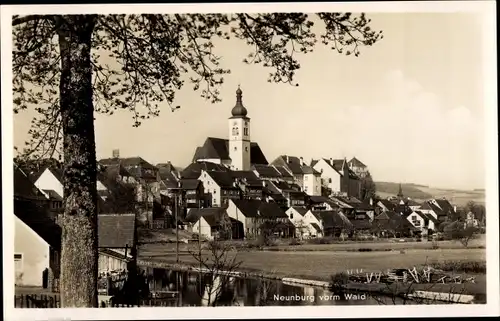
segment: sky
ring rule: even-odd
[[[207,137],[228,138],[228,118],[235,103],[235,92],[239,83],[243,92],[243,102],[251,119],[251,139],[259,144],[269,162],[281,155],[301,156],[307,161],[313,158],[357,158],[367,165],[375,181],[386,181],[423,184],[435,187],[469,189],[485,187],[485,104],[483,94],[482,33],[480,16],[470,13],[368,13],[373,29],[382,29],[385,38],[371,47],[362,47],[360,57],[340,55],[319,44],[314,53],[300,56],[301,69],[295,74],[299,87],[267,83],[268,70],[260,66],[248,66],[241,61],[251,50],[244,42],[237,40],[217,41],[215,50],[222,58],[222,65],[232,70],[221,90],[222,103],[210,104],[187,86],[177,94],[176,102],[182,108],[172,113],[166,105],[160,117],[144,122],[140,128],[133,128],[132,114],[125,112],[116,113],[112,116],[96,115],[95,130],[98,159],[111,157],[113,149],[119,149],[121,157],[139,156],[154,164],[170,161],[175,165],[185,167],[190,163],[196,147],[202,145]],[[23,146],[33,113],[28,111],[14,116],[14,145]]]

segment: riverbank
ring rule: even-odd
[[[453,267],[449,262],[486,262],[486,254],[484,249],[451,249],[447,250],[439,249],[431,251],[413,249],[405,251],[378,252],[314,251],[286,251],[280,252],[256,251],[232,252],[228,254],[230,258],[237,255],[237,260],[242,261],[238,271],[242,273],[242,277],[253,277],[280,280],[287,278],[293,278],[325,282],[330,282],[332,275],[348,271],[378,272],[399,268],[411,268],[426,265],[447,265]],[[188,267],[193,268],[198,264],[195,258],[189,253],[180,253],[179,258],[180,265],[175,263],[176,258],[175,254],[163,252],[156,248],[142,248],[140,252],[140,258],[144,265],[176,269],[180,267]],[[485,298],[486,290],[486,275],[481,273],[463,273],[459,271],[450,271],[456,274],[465,274],[475,276],[477,283],[451,284],[424,284],[414,285],[415,290],[428,290],[431,285],[433,291],[469,294]],[[372,291],[385,291],[386,285],[369,285]]]
[[[346,284],[340,284],[338,287],[350,292],[356,292],[369,293],[373,295],[383,295],[395,298],[398,297],[406,297],[411,293],[419,292],[422,295],[428,295],[443,294],[440,296],[445,297],[444,301],[448,300],[454,296],[454,300],[458,300],[463,299],[472,301],[466,297],[473,297],[475,303],[486,303],[486,296],[485,277],[483,280],[483,275],[475,275],[479,282],[475,283],[451,284],[421,284],[415,283],[411,284],[395,283],[392,284],[376,283],[367,284],[350,282]],[[323,280],[312,279],[308,276],[303,275],[283,276],[283,274],[278,272],[269,272],[241,267],[234,271],[229,272],[225,271],[221,272],[235,277],[246,278],[265,279],[277,281],[297,286],[308,286],[320,288],[331,288],[332,284],[330,280],[323,279]],[[196,273],[209,271],[191,263],[172,263],[157,261],[146,261],[142,260],[137,263],[142,267],[160,268],[184,272],[192,272]]]

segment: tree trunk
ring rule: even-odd
[[[96,17],[92,15],[79,15],[77,16],[57,16],[59,43],[61,56],[60,107],[62,118],[64,138],[63,142],[64,156],[64,212],[62,225],[61,286],[61,307],[97,307],[98,246],[97,235],[97,212],[96,161],[92,91],[91,44],[91,40]]]

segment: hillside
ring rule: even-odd
[[[446,198],[456,205],[461,206],[472,200],[478,203],[485,204],[485,192],[480,190],[469,190],[471,191],[461,190],[447,189],[433,188],[428,186],[413,184],[401,184],[404,196],[409,197],[417,201],[427,200],[433,198]],[[378,195],[384,198],[397,195],[399,188],[399,183],[385,182],[375,182]]]

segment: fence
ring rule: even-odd
[[[60,296],[58,295],[30,294],[32,295],[15,295],[15,308],[60,308]]]
[[[60,297],[61,296],[57,295],[30,294],[32,295],[15,295],[15,308],[61,308]],[[176,298],[169,298],[165,299],[141,299],[138,303],[134,304],[128,303],[120,303],[108,302],[108,304],[101,302],[100,307],[103,308],[118,308],[148,306],[154,307],[163,306],[165,307],[170,306],[176,306],[177,302]]]

